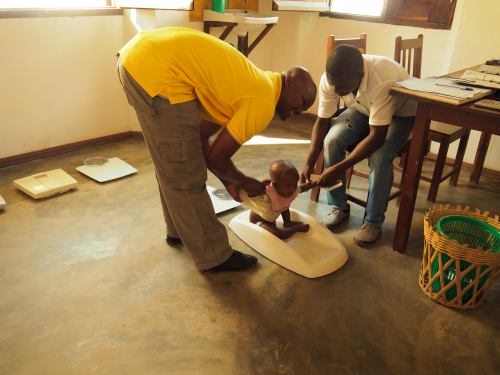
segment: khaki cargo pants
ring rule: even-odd
[[[206,270],[222,263],[230,257],[233,251],[229,244],[225,227],[217,218],[206,188],[207,170],[199,135],[201,115],[200,104],[198,100],[172,105],[167,100],[158,96],[152,98],[138,85],[122,66],[119,59],[118,64],[119,77],[130,104],[135,108],[149,152],[155,167],[168,235],[180,238],[199,270]]]

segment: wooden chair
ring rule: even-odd
[[[421,179],[431,184],[428,194],[427,201],[435,202],[440,183],[450,177],[449,185],[456,186],[459,176],[470,132],[471,130],[439,122],[432,121],[429,128],[428,139],[429,145],[431,141],[439,143],[439,149],[435,164],[434,172],[432,177],[422,176]],[[421,75],[421,69],[423,42],[423,35],[421,34],[416,38],[403,40],[400,36],[396,38],[394,59],[404,67],[410,75],[419,79]],[[447,163],[446,160],[449,145],[457,140],[460,140],[459,145],[454,163]],[[444,165],[451,165],[451,171],[443,176]],[[431,158],[427,157],[425,159],[432,160]]]
[[[334,48],[340,45],[350,45],[358,48],[362,54],[366,54],[367,33],[362,33],[359,38],[337,38],[333,35],[328,36],[327,40],[326,55],[326,61],[332,53]],[[324,156],[322,151],[315,162],[314,173],[317,174],[321,174],[324,168]],[[316,187],[311,190],[310,200],[316,202],[318,201],[320,192],[320,187]],[[337,117],[345,108],[340,108],[340,102],[337,109],[337,112],[333,115],[332,119]]]

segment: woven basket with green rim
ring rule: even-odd
[[[500,223],[498,215],[492,216],[487,212],[482,213],[478,210],[469,211],[469,207],[458,206],[454,208],[442,205],[433,207],[427,211],[424,220],[424,233],[425,237],[422,267],[419,282],[421,288],[431,299],[444,305],[464,309],[474,308],[483,303],[487,292],[500,272]]]

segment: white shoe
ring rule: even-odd
[[[349,205],[346,209],[342,210],[335,207],[332,207],[328,213],[322,218],[322,223],[330,229],[331,229],[337,226],[348,217],[349,217],[350,213],[350,207]]]
[[[377,240],[381,233],[381,228],[377,226],[370,224],[364,223],[354,238],[356,242],[359,246],[364,246],[372,243]]]

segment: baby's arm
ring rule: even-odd
[[[305,183],[299,184],[299,192],[301,193],[309,190],[315,187],[316,186],[316,182],[315,182],[310,181]]]
[[[263,184],[264,182],[264,185],[269,186],[267,185],[271,184],[271,179],[269,178],[264,178],[262,181]]]

